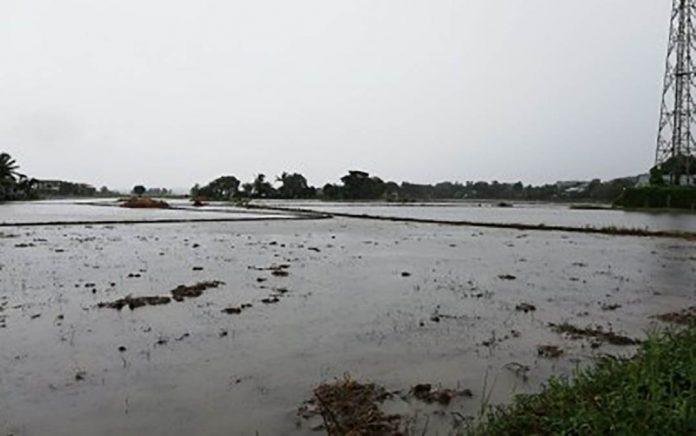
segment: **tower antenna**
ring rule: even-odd
[[[696,68],[694,62],[696,58],[696,0],[673,0],[667,56],[656,155],[656,166],[661,166],[668,175],[672,185],[689,184],[693,183],[692,169],[696,147],[694,134],[696,119],[696,75]]]

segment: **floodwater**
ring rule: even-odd
[[[114,200],[103,200],[78,202],[66,200],[46,200],[48,201],[21,202],[0,204],[0,224],[5,225],[14,224],[47,222],[120,221],[130,222],[164,220],[246,219],[269,218],[283,218],[288,216],[272,212],[262,213],[249,211],[241,208],[229,207],[202,211],[191,206],[189,202],[170,202],[177,209],[135,209],[116,207]]]
[[[597,325],[639,339],[655,324],[650,316],[691,306],[696,299],[696,244],[685,240],[490,229],[335,218],[331,219],[74,226],[0,227],[0,434],[20,435],[230,435],[320,434],[309,429],[316,424],[297,417],[297,409],[316,385],[347,374],[402,392],[419,383],[471,389],[474,398],[458,398],[441,411],[408,398],[391,406],[411,414],[417,435],[427,419],[428,434],[448,434],[458,416],[475,416],[487,398],[494,404],[509,401],[514,393],[538,391],[550,375],[566,375],[602,354],[627,355],[636,349],[603,344],[594,349],[588,340],[573,340],[552,332],[547,323],[569,322],[579,326]],[[121,311],[97,306],[127,296],[165,296],[177,286],[216,280],[225,284],[185,301]],[[558,360],[538,356],[537,345],[557,345],[565,352]],[[16,216],[29,216],[40,204],[12,204]],[[68,215],[102,207],[81,205],[57,209]],[[252,304],[240,314],[225,314],[222,309]],[[533,304],[537,310],[527,313],[515,309],[519,303]],[[287,277],[263,268],[286,265]],[[0,209],[4,222],[10,216],[3,205]],[[528,367],[524,376],[509,369]]]
[[[350,203],[310,201],[296,202],[294,207],[330,213],[363,214],[377,216],[456,221],[515,224],[580,227],[615,227],[645,229],[659,231],[664,230],[696,232],[696,214],[691,213],[628,211],[617,209],[590,210],[572,209],[568,205],[543,203],[515,203],[513,207],[498,207],[496,202],[481,202],[469,201],[463,202],[411,204],[385,203]],[[265,201],[264,204],[282,206],[283,202]]]

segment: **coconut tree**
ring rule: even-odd
[[[0,155],[0,181],[14,183],[22,175],[17,172],[19,167],[16,162],[8,153],[2,152]]]
[[[22,195],[23,199],[36,199],[36,193],[35,188],[38,182],[38,180],[34,178],[29,178],[21,174],[16,184],[16,190]]]

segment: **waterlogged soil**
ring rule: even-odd
[[[696,303],[696,243],[681,240],[452,227],[424,224],[381,222],[335,218],[330,220],[4,228],[0,243],[0,435],[189,435],[307,435],[323,423],[297,413],[320,385],[351,377],[364,385],[378,386],[395,395],[378,405],[385,418],[398,414],[400,424],[416,434],[446,434],[479,412],[482,402],[504,403],[515,393],[537,392],[549,376],[568,374],[602,354],[630,355],[636,345],[614,345],[603,336],[603,331],[641,341],[657,315],[677,312]],[[98,305],[145,297],[173,299],[173,290],[193,288],[194,297],[162,304],[115,310]],[[578,331],[558,333],[551,326],[566,323]],[[200,283],[217,283],[201,290]]]

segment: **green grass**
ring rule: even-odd
[[[474,435],[519,435],[523,434],[596,435],[613,434],[636,435],[658,434],[663,435],[696,435],[696,323],[687,328],[653,335],[645,342],[636,356],[628,360],[603,359],[592,368],[578,372],[572,381],[565,379],[552,379],[542,394],[518,396],[510,406],[491,408],[484,420],[470,431]]]

